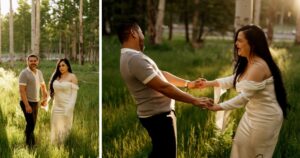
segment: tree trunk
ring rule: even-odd
[[[103,13],[102,20],[102,35],[104,36],[109,35],[109,34],[106,28],[107,24],[107,14],[105,13]]]
[[[281,6],[280,13],[280,24],[282,27],[284,23],[285,9],[285,5],[282,4],[285,2],[282,2],[280,8]],[[298,12],[298,10],[295,11]],[[296,12],[296,14],[297,14],[297,13]]]
[[[69,58],[68,51],[69,53],[68,49],[69,41],[68,43],[69,38],[67,38],[67,35],[64,35],[64,41],[65,39],[64,43],[65,41],[63,51],[64,52],[64,56],[65,58]]]
[[[32,8],[31,13],[31,53],[35,53],[35,46],[34,48],[35,42],[35,34],[36,30],[35,32],[36,26],[35,28],[36,23],[35,25],[36,20],[35,20],[36,18],[35,13],[36,15],[35,11],[36,13],[36,6],[35,8],[36,4],[36,0],[32,0],[32,5],[31,10]]]
[[[298,8],[297,12],[296,21],[296,34],[295,43],[296,45],[300,45],[300,11]]]
[[[35,41],[34,48],[35,46],[34,50],[35,54],[40,54],[40,0],[36,0],[36,7],[35,5],[36,9],[35,14],[36,18],[35,21],[36,19],[35,24]]]
[[[194,7],[193,22],[193,26],[192,37],[192,41],[193,43],[197,43],[197,39],[199,32],[199,18],[200,12],[198,8],[199,8],[199,6],[200,0],[194,0]]]
[[[13,30],[13,15],[12,4],[12,0],[10,0],[10,7],[9,22],[9,49],[10,57],[11,65],[13,65],[14,59],[14,45]]]
[[[60,31],[59,36],[59,54],[61,57],[62,51],[62,33]]]
[[[147,0],[147,8],[148,24],[147,31],[148,29],[149,41],[151,45],[154,45],[155,43],[155,35],[156,37],[155,24],[156,15],[155,12],[155,5],[153,0]]]
[[[84,59],[83,44],[83,21],[82,17],[83,13],[83,0],[80,0],[79,15],[79,55],[80,53],[79,58],[79,62],[82,66],[84,63]]]
[[[260,17],[261,7],[261,0],[255,0],[254,15],[254,23],[255,25],[259,25],[260,21]]]
[[[196,40],[197,43],[202,43],[203,42],[202,37],[204,33],[205,20],[204,15],[201,15],[202,19],[201,17],[201,20],[199,28],[199,32],[198,36]]]
[[[93,40],[93,45],[92,49],[94,53],[94,55],[95,63],[99,62],[99,52],[96,50],[99,50],[99,45],[94,41]]]
[[[159,0],[158,10],[156,22],[156,27],[155,25],[156,31],[155,44],[160,44],[162,43],[163,33],[163,26],[164,20],[165,4],[165,0]]]
[[[169,35],[168,39],[171,40],[172,40],[173,30],[173,9],[174,5],[173,4],[173,0],[169,0],[170,6],[169,21]]]
[[[76,50],[77,46],[77,36],[78,38],[77,34],[76,23],[74,19],[72,26],[72,30],[73,34],[72,38],[72,42],[71,46],[72,50],[71,52],[72,52],[71,58],[72,57],[71,59],[75,61],[77,60],[77,48]]]
[[[186,1],[188,0],[184,1],[184,19],[185,33],[186,41],[188,44],[190,40],[189,39],[189,22],[188,18],[189,20],[188,11],[188,1]]]
[[[253,0],[236,0],[235,13],[235,20],[234,24],[235,30],[237,30],[243,26],[247,25],[248,24],[252,23],[253,19]]]
[[[273,27],[275,19],[275,10],[276,6],[275,5],[272,1],[273,0],[269,0],[268,11],[268,17],[267,32],[268,43],[271,44],[273,40],[273,31],[274,33]]]

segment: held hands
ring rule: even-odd
[[[202,78],[198,78],[197,80],[193,81],[195,85],[195,88],[204,89],[204,88],[218,86],[216,81],[207,81],[206,79]],[[207,108],[208,110],[215,111],[223,110],[223,109],[220,105],[212,103],[212,104],[213,105],[209,106],[203,108]]]
[[[214,104],[212,99],[210,98],[204,97],[200,97],[202,98],[198,98],[198,103],[197,101],[194,105],[198,107],[201,107],[203,109],[207,109],[212,111],[216,111],[223,110],[221,106],[217,104]]]
[[[41,102],[41,106],[47,106],[47,100],[42,100]]]
[[[206,79],[202,78],[199,78],[193,82],[195,82],[195,88],[203,89],[204,88],[208,87],[208,81]]]
[[[45,110],[46,111],[48,111],[49,106],[48,108],[48,102],[49,102],[51,98],[49,96],[48,98],[44,98],[41,102],[41,108]]]
[[[207,109],[212,111],[216,111],[223,110],[223,109],[220,105],[216,104],[215,105],[213,99],[205,97],[200,97],[202,98],[197,98],[197,100],[194,104],[195,106],[200,107],[203,109]]]
[[[212,105],[214,106],[207,107],[208,110],[215,111],[223,110],[221,106],[217,104]]]
[[[195,103],[194,104],[195,106],[200,107],[204,109],[208,108],[209,107],[213,106],[213,99],[205,97],[200,97],[202,98],[197,98]]]
[[[214,103],[213,99],[205,97],[200,97],[202,98],[197,98],[197,102],[193,104],[196,105],[194,106],[201,107],[203,109],[207,109],[212,111],[216,111],[223,110],[221,106],[217,104],[214,104]],[[204,78],[199,78],[195,80],[188,83],[187,87],[190,88],[196,88],[203,89],[208,87],[215,86],[215,85],[214,81],[208,81]]]
[[[191,89],[196,88],[202,89],[207,87],[208,85],[208,81],[206,79],[202,78],[199,78],[193,81],[188,82],[187,87],[187,88]]]

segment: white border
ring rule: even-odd
[[[102,57],[102,0],[100,0],[99,3],[99,36],[99,69],[99,102],[99,157],[101,158],[102,156],[102,59],[101,61]]]

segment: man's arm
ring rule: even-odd
[[[212,100],[208,98],[204,97],[200,98],[197,98],[189,94],[182,91],[173,85],[163,80],[158,76],[156,76],[146,84],[149,87],[161,93],[170,98],[180,101],[193,104],[199,106],[203,107],[212,106]]]
[[[46,105],[48,95],[47,90],[46,84],[44,83],[45,82],[41,83],[42,99],[41,105],[44,106]]]
[[[30,105],[29,104],[26,93],[26,86],[24,85],[19,85],[19,88],[21,99],[25,106],[25,109],[27,113],[31,113],[32,111],[32,109]]]
[[[197,83],[196,79],[195,81],[191,81],[183,79],[172,74],[166,71],[161,71],[164,76],[168,81],[169,82],[174,85],[178,87],[194,88],[196,88],[196,83]]]
[[[187,83],[188,81],[189,83],[189,81],[176,76],[166,71],[161,71],[164,76],[168,81],[169,82],[178,87],[185,87]]]

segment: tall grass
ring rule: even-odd
[[[300,157],[300,124],[296,121],[300,119],[300,100],[299,96],[300,92],[300,76],[299,72],[300,64],[300,46],[295,46],[291,43],[278,43],[273,46],[279,48],[286,48],[282,51],[287,51],[287,57],[283,58],[283,63],[287,63],[285,69],[283,69],[283,74],[288,96],[288,100],[291,106],[291,108],[288,117],[285,121],[282,128],[281,133],[274,156],[279,158],[280,157],[291,157],[293,158]]]
[[[136,106],[125,85],[120,76],[119,67],[120,45],[115,37],[103,37],[103,75],[102,105],[103,149],[103,158],[122,157],[146,157],[151,149],[151,144],[150,139],[145,130],[140,124],[136,114]],[[179,38],[172,41],[166,41],[160,46],[146,47],[145,53],[153,59],[162,70],[166,70],[178,76],[192,80],[201,77],[212,79],[228,75],[232,73],[232,41],[218,40],[206,40],[202,49],[194,49],[188,44],[184,42],[183,38]],[[223,132],[217,130],[214,123],[214,112],[203,110],[181,102],[176,102],[177,129],[178,145],[178,158],[200,157],[229,157],[231,148],[231,140],[240,118],[243,112],[243,109],[232,111],[228,128]],[[300,115],[298,107],[299,97],[300,76],[296,73],[300,66],[299,61],[299,53],[300,48],[288,43],[279,43],[273,46],[274,57],[282,70],[284,79],[288,93],[288,97],[292,107],[289,117],[285,122],[281,132],[279,141],[273,157],[300,157],[300,151],[299,132],[300,125],[296,121]],[[213,97],[213,92],[211,88],[204,90],[188,90],[192,95]],[[225,98],[230,98],[236,93],[231,91]]]
[[[33,150],[28,150],[25,144],[24,131],[26,122],[19,104],[18,79],[18,75],[21,70],[26,67],[25,62],[16,62],[13,67],[4,63],[0,69],[0,132],[0,158],[18,157],[22,158],[33,157],[41,157],[45,158],[60,157],[98,157],[99,145],[98,146],[99,116],[98,112],[99,104],[98,95],[99,97],[98,86],[99,80],[98,65],[89,65],[81,66],[76,64],[72,64],[73,71],[77,76],[79,83],[79,90],[74,112],[74,121],[70,136],[63,145],[59,147],[51,144],[50,141],[50,122],[51,110],[46,112],[40,108],[38,114],[37,125],[36,123],[35,134],[37,143]],[[46,83],[48,83],[51,75],[55,67],[56,62],[46,61],[42,61],[40,65],[40,70],[43,72]],[[50,103],[50,109],[51,109],[52,103]]]

